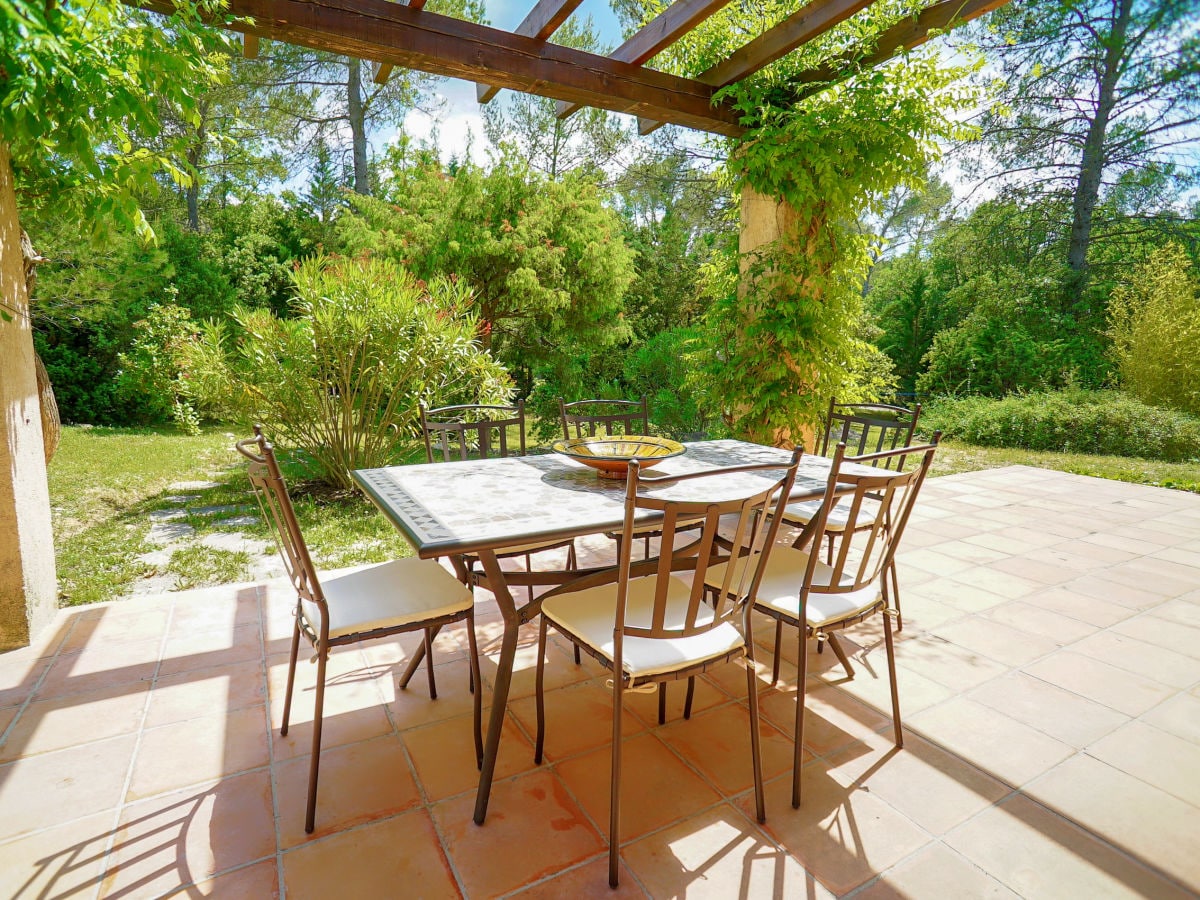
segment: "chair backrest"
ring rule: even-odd
[[[861,590],[875,583],[893,559],[919,492],[933,459],[940,436],[939,431],[930,444],[905,447],[857,457],[847,456],[844,443],[836,448],[823,502],[816,521],[801,597],[802,608],[808,593],[848,593]],[[822,568],[819,551],[829,512],[835,506],[848,517],[845,528],[839,530],[830,572],[819,578],[813,578]],[[919,458],[919,464],[906,471],[896,471],[885,466],[888,457],[907,454]],[[849,465],[868,466],[879,469],[878,473],[867,474],[846,470]]]
[[[780,513],[791,491],[802,450],[795,450],[790,462],[739,466],[669,477],[643,477],[636,462],[631,463],[627,482],[624,529],[618,564],[618,598],[615,629],[617,655],[622,637],[671,639],[706,632],[737,615],[750,616],[749,598],[756,591],[779,527]],[[635,541],[635,513],[641,508],[663,512],[661,547],[666,549],[655,559],[633,563],[631,549]],[[631,578],[653,575],[654,602],[649,620],[630,621],[626,612]],[[667,603],[672,571],[692,571],[692,585],[685,610]],[[723,581],[711,607],[703,602],[706,595],[705,578],[709,568],[733,560],[736,564],[725,565]],[[688,528],[698,518],[704,519],[699,539],[689,530],[687,545],[675,550],[675,538],[681,524]],[[726,533],[719,542],[723,524]]]
[[[910,410],[904,407],[885,404],[839,404],[831,398],[820,449],[821,456],[829,456],[831,448],[844,443],[850,453],[855,456],[878,455],[877,466],[902,471],[907,458],[907,454],[881,455],[888,451],[908,447],[912,442],[921,409],[920,403]]]
[[[526,454],[526,439],[524,401],[519,399],[515,406],[471,404],[441,407],[429,410],[420,404],[420,424],[425,445],[427,462],[435,462],[435,448],[439,450],[443,461],[448,462],[455,458],[467,460],[472,451],[477,451],[480,458]],[[516,427],[518,436],[518,448],[510,448],[508,431],[509,427]]]
[[[565,403],[560,396],[558,400],[564,439],[595,437],[601,432],[606,436],[617,434],[627,434],[645,435],[649,433],[648,408],[646,396],[637,401],[611,400],[584,400]]]
[[[299,526],[289,494],[275,455],[273,446],[262,433],[261,426],[254,425],[255,437],[237,442],[236,449],[249,460],[249,477],[256,494],[263,517],[271,525],[288,576],[299,597],[314,602],[326,613],[326,602],[313,564]],[[329,621],[326,614],[323,619]]]

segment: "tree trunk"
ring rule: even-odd
[[[347,100],[348,117],[352,134],[354,174],[354,191],[361,194],[370,194],[370,189],[367,156],[367,140],[364,104],[363,106],[361,60],[351,57],[348,63]]]
[[[1097,90],[1096,113],[1090,124],[1084,144],[1080,165],[1080,173],[1073,202],[1073,215],[1068,252],[1068,265],[1078,276],[1081,283],[1086,278],[1088,246],[1090,242],[1094,211],[1097,204],[1106,156],[1105,140],[1110,119],[1116,100],[1116,88],[1127,47],[1127,36],[1133,0],[1115,0],[1116,13],[1107,42]]]

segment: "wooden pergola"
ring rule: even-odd
[[[375,62],[374,78],[383,83],[395,66],[477,82],[481,104],[505,87],[554,99],[561,118],[586,105],[636,116],[643,135],[666,123],[736,138],[745,133],[735,110],[715,95],[812,41],[871,5],[876,0],[812,0],[705,71],[685,78],[649,67],[648,62],[726,5],[730,0],[676,0],[607,57],[557,45],[550,40],[582,0],[540,0],[512,33],[426,11],[422,0],[228,0],[227,12],[215,23],[245,33],[245,54],[255,56],[260,38],[283,41]],[[0,321],[0,650],[29,644],[52,619],[58,606],[53,540],[26,289],[12,172],[4,142],[0,144],[0,302],[19,314],[9,322]],[[794,76],[789,86],[797,98],[843,76],[872,67],[924,42],[930,36],[1004,5],[1008,0],[937,0],[918,14],[901,20],[859,53],[830,59]],[[743,194],[741,249],[746,253],[779,237],[779,214],[773,198]],[[173,0],[124,0],[130,4],[166,14],[175,12]]]

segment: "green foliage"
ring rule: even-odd
[[[647,396],[652,422],[672,435],[713,431],[717,425],[705,412],[703,380],[696,365],[694,349],[700,342],[700,332],[693,328],[679,328],[659,333],[631,352],[626,361],[623,376],[627,397]]]
[[[301,450],[312,473],[335,486],[351,487],[350,470],[385,465],[397,460],[414,438],[418,401],[436,405],[470,402],[503,402],[512,390],[507,374],[475,341],[477,323],[470,311],[470,291],[463,283],[439,276],[423,284],[395,263],[377,259],[350,260],[316,257],[299,265],[294,274],[295,296],[292,319],[281,319],[269,310],[239,309],[234,316],[240,334],[235,342],[219,324],[207,328],[205,339],[193,345],[187,368],[189,391],[201,408],[222,419],[243,423],[262,422],[272,437]]]
[[[147,424],[158,424],[173,420],[185,434],[199,434],[199,417],[187,397],[182,374],[187,349],[197,336],[198,329],[186,310],[174,304],[151,305],[145,319],[134,324],[134,337],[127,350],[118,354],[120,369],[116,380],[117,394],[136,403]]]
[[[977,397],[940,401],[924,409],[920,425],[923,431],[942,430],[947,437],[988,447],[1011,447],[1042,451],[1118,455],[1170,461],[1200,461],[1200,418],[1152,406],[1118,392],[1062,391],[1009,396],[998,400]]]
[[[18,185],[18,204],[28,212],[50,205],[97,229],[114,220],[147,237],[152,233],[138,203],[138,194],[153,186],[155,174],[165,172],[182,184],[190,179],[175,161],[185,154],[161,128],[160,109],[170,106],[185,122],[194,120],[205,92],[225,76],[219,49],[230,42],[199,23],[202,13],[218,13],[218,4],[206,1],[181,5],[167,21],[114,0],[98,0],[85,6],[29,0],[0,0],[0,132],[9,146]],[[159,139],[152,148],[145,138]]]
[[[352,197],[354,212],[341,217],[339,230],[346,245],[378,254],[402,264],[422,279],[454,274],[470,284],[483,342],[516,377],[522,394],[531,391],[535,368],[564,369],[574,359],[594,354],[628,337],[631,332],[622,317],[622,297],[633,276],[633,257],[623,242],[618,217],[605,206],[594,183],[573,174],[553,181],[531,172],[526,165],[506,155],[487,171],[465,163],[451,176],[429,157],[410,160],[396,156],[394,173],[382,188],[385,199]]]
[[[1145,402],[1170,406],[1200,416],[1200,278],[1181,247],[1170,245],[1155,252],[1145,264],[1134,272],[1131,282],[1114,290],[1110,301],[1109,314],[1112,355],[1118,366],[1124,388]]]

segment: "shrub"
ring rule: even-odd
[[[695,329],[679,328],[659,333],[635,349],[626,360],[624,374],[628,394],[632,397],[647,396],[651,421],[676,437],[685,433],[711,431],[714,424],[702,411],[698,375],[692,354],[698,337]]]
[[[1110,298],[1109,317],[1112,355],[1119,368],[1124,389],[1146,402],[1168,405],[1195,415],[1200,415],[1200,283],[1184,250],[1179,245],[1170,245],[1154,252],[1147,263],[1137,269],[1130,284],[1116,288]]]
[[[422,399],[431,405],[506,401],[512,386],[505,370],[476,343],[476,320],[469,312],[470,292],[464,285],[442,277],[423,284],[395,263],[379,260],[349,260],[318,257],[300,264],[294,273],[293,319],[281,319],[266,309],[236,311],[237,340],[220,325],[211,326],[193,348],[188,373],[189,389],[209,414],[244,423],[263,422],[271,436],[300,449],[310,473],[340,487],[350,487],[350,470],[385,465],[398,459],[416,436],[417,406]]]
[[[187,346],[195,340],[199,330],[186,310],[174,304],[151,305],[145,319],[134,324],[134,337],[128,350],[118,354],[119,369],[116,379],[117,394],[142,410],[143,424],[156,424],[173,421],[187,434],[199,434],[199,419],[182,385],[182,372]]]
[[[1067,391],[1012,395],[998,400],[978,397],[939,401],[927,407],[920,424],[925,433],[941,429],[947,437],[983,446],[1019,448],[1033,450],[1128,456],[1171,461],[1200,460],[1200,418],[1152,406],[1116,391]]]

